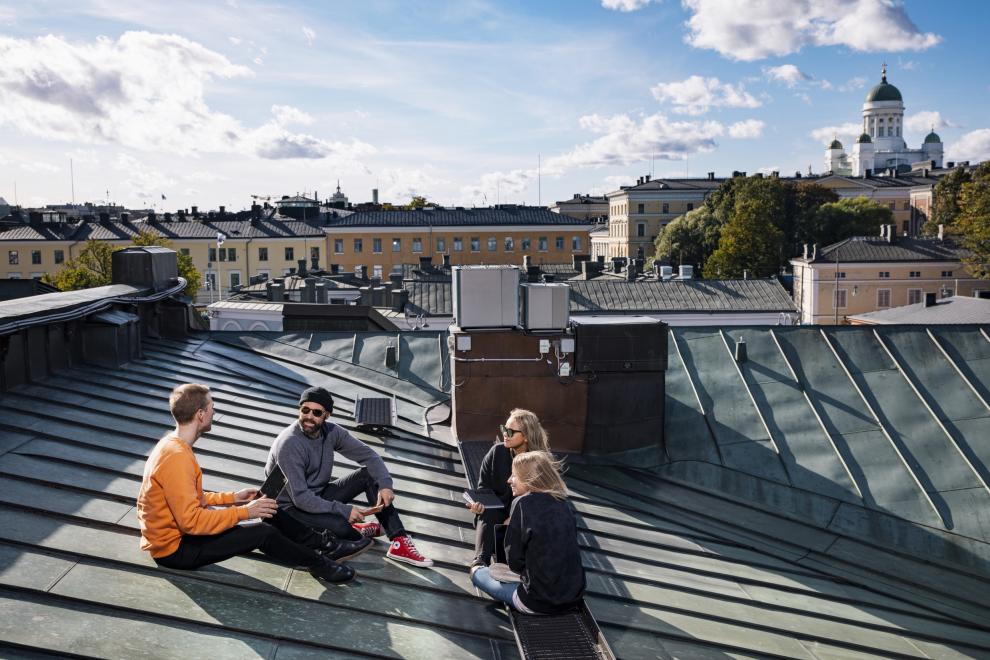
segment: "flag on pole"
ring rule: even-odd
[[[166,200],[166,196],[165,194],[161,194],[161,198],[162,200]]]
[[[226,238],[225,234],[222,234],[224,233],[218,231],[217,234],[216,242],[218,247],[222,246]]]

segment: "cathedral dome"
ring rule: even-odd
[[[884,65],[882,72],[882,78],[880,83],[871,89],[866,98],[865,102],[890,101],[898,101],[903,102],[902,96],[898,88],[888,83],[886,76],[886,65]]]
[[[859,137],[857,140],[858,143],[872,143],[872,139],[869,134],[864,132]]]
[[[937,143],[941,143],[940,137],[933,131],[925,137],[924,142],[926,144]]]
[[[829,149],[837,149],[841,150],[843,147],[841,143],[838,139],[833,139],[829,146]]]

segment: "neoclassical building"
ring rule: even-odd
[[[825,171],[841,175],[861,176],[867,172],[892,169],[902,172],[910,171],[912,163],[935,160],[935,167],[943,167],[943,144],[933,129],[925,138],[920,149],[909,149],[903,139],[904,105],[902,95],[898,88],[887,82],[886,67],[884,63],[881,81],[869,91],[862,108],[862,133],[857,140],[849,156],[838,139],[832,140],[825,153]]]

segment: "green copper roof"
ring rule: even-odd
[[[872,140],[869,134],[864,132],[860,136],[857,140],[858,143],[872,143]]]
[[[829,149],[843,149],[842,145],[840,141],[836,139],[834,139],[830,144]]]
[[[940,137],[932,130],[925,138],[924,143],[928,144],[931,143],[941,143]]]

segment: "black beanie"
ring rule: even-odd
[[[305,390],[300,397],[299,404],[301,406],[307,402],[311,402],[319,404],[328,412],[332,412],[334,404],[331,393],[326,388],[315,386]]]

